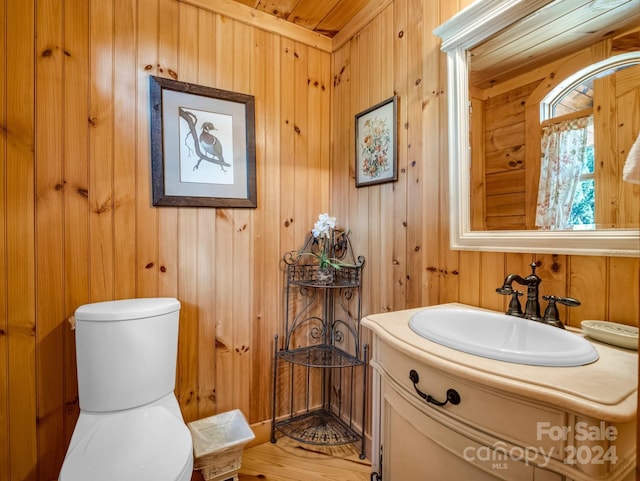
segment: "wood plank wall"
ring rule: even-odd
[[[281,328],[283,303],[282,253],[299,246],[319,213],[328,211],[352,231],[356,250],[365,257],[364,314],[453,301],[503,310],[507,304],[494,290],[508,272],[526,273],[529,262],[539,261],[543,292],[578,297],[585,305],[562,314],[574,326],[583,318],[608,319],[638,325],[638,259],[449,251],[447,229],[446,102],[444,57],[431,30],[471,1],[395,0],[334,53],[283,34],[269,32],[208,10],[171,0],[38,0],[0,0],[0,21],[6,34],[0,37],[0,125],[0,227],[0,481],[56,480],[78,413],[73,334],[66,320],[81,303],[128,297],[176,296],[182,303],[176,392],[186,421],[240,407],[259,433],[270,419],[272,336]],[[151,74],[255,95],[258,197],[258,209],[153,208],[150,203],[150,172],[148,78]],[[354,187],[353,115],[396,92],[400,97],[399,182],[358,189]]]

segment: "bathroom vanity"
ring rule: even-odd
[[[491,359],[444,346],[420,336],[408,324],[413,315],[426,309],[461,308],[472,314],[487,311],[459,304],[437,306],[371,315],[362,320],[362,325],[373,333],[371,363],[373,371],[372,479],[388,481],[444,481],[454,479],[485,480],[572,481],[630,481],[635,478],[637,381],[637,352],[592,341],[598,353],[598,361],[572,367],[537,366]],[[574,336],[584,336],[579,330],[573,330]]]

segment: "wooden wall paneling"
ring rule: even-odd
[[[320,127],[319,120],[327,129],[328,127],[321,118],[321,105],[322,97],[312,92],[318,88],[313,86],[313,77],[321,73],[314,65],[320,66],[314,58],[316,54],[315,50],[297,41],[294,45],[293,74],[293,92],[294,104],[293,108],[294,166],[294,193],[295,197],[294,222],[294,238],[295,248],[301,247],[311,230],[319,214],[327,212],[335,217],[335,213],[329,211],[328,194],[326,186],[321,184],[321,179],[329,180],[323,171],[328,167],[328,158],[325,163],[320,156],[318,140],[322,134],[314,129]],[[337,218],[338,225],[343,224],[345,219]]]
[[[581,300],[581,305],[568,310],[566,317],[563,321],[567,324],[578,328],[583,319],[608,320],[608,305],[610,301],[608,294],[610,284],[609,279],[608,258],[591,256],[571,256],[569,260],[570,272],[567,292],[568,296]]]
[[[251,362],[251,329],[253,314],[253,303],[246,300],[253,299],[253,270],[248,267],[256,262],[253,249],[253,209],[235,209],[233,213],[234,223],[234,254],[233,271],[234,293],[244,293],[234,296],[233,336],[234,374],[234,407],[240,408],[247,416],[250,412]],[[255,29],[244,24],[235,24],[233,47],[235,51],[233,74],[233,86],[232,90],[245,93],[252,93],[254,84],[252,76],[252,60],[251,53],[253,49],[254,39],[253,33]]]
[[[438,142],[438,149],[435,153],[439,160],[439,173],[438,178],[439,184],[437,192],[428,194],[427,204],[438,202],[439,222],[437,232],[428,234],[436,237],[440,250],[440,263],[435,268],[441,265],[449,272],[458,274],[441,279],[438,295],[438,300],[432,299],[432,302],[447,302],[466,299],[470,302],[475,299],[479,299],[480,294],[478,289],[480,258],[479,253],[467,253],[450,250],[449,214],[450,210],[449,198],[448,139],[447,90],[447,59],[445,54],[440,51],[440,46],[435,36],[428,36],[434,43],[427,47],[433,56],[438,58],[438,63],[431,66],[437,72],[438,86],[438,103],[439,135],[433,139]],[[443,2],[438,2],[439,11],[435,14],[439,25],[459,11],[455,2]],[[467,284],[462,281],[462,275],[467,275],[472,284]],[[465,264],[462,259],[468,259],[472,264]]]
[[[354,82],[351,87],[358,89],[353,98],[355,102],[355,109],[352,113],[349,130],[352,144],[353,174],[348,185],[349,193],[348,208],[346,215],[349,227],[353,232],[351,239],[355,255],[363,255],[365,259],[369,259],[370,240],[367,234],[370,233],[371,218],[376,209],[371,205],[370,190],[376,190],[379,186],[372,186],[355,188],[356,168],[356,153],[360,148],[355,136],[355,115],[382,100],[373,96],[379,75],[371,76],[374,63],[371,49],[375,47],[374,36],[378,35],[375,22],[372,22],[359,33],[357,41],[357,61],[353,73]],[[363,299],[363,312],[369,312],[371,300],[368,296]],[[367,271],[363,271],[363,276],[372,275]],[[367,265],[365,269],[370,269],[372,265]],[[370,276],[368,280],[374,280]],[[370,283],[368,289],[372,288]]]
[[[365,266],[362,274],[363,292],[375,292],[377,279],[375,262],[370,264],[369,254],[376,249],[374,237],[379,237],[378,233],[372,235],[363,230],[363,220],[357,214],[352,214],[353,197],[355,188],[355,113],[350,103],[353,98],[353,86],[357,73],[361,71],[358,61],[360,54],[348,44],[333,54],[333,76],[332,131],[334,148],[331,164],[331,176],[329,181],[331,197],[331,211],[337,218],[341,226],[350,229],[353,249],[356,256],[365,256]],[[351,398],[350,386],[358,386],[362,382],[361,369],[351,369],[348,376],[334,378],[333,392],[338,395],[344,407],[343,413],[352,408],[358,410],[362,404],[362,394],[356,389]],[[362,312],[368,312],[376,302],[371,296],[362,295],[361,302]],[[375,216],[380,212],[370,208],[372,201],[370,196],[364,206],[372,211],[367,216],[372,225],[376,224]],[[367,333],[363,333],[359,339],[362,344],[370,342]],[[356,425],[360,426],[359,416],[355,416]],[[369,187],[367,194],[371,196],[371,191],[376,187]],[[379,71],[373,75],[377,78],[383,74]],[[375,31],[375,27],[370,25],[367,29]],[[353,68],[354,59],[358,67]],[[374,68],[369,64],[367,71]]]
[[[536,224],[536,211],[538,207],[538,190],[540,183],[540,168],[541,146],[538,139],[541,139],[540,118],[540,103],[528,101],[524,111],[525,121],[525,138],[530,139],[536,139],[535,142],[529,142],[524,145],[522,149],[510,152],[511,161],[517,164],[524,154],[525,184],[525,194],[524,209],[525,215],[524,224],[526,228],[534,228]]]
[[[461,267],[458,273],[458,285],[452,286],[455,290],[453,293],[448,290],[441,292],[440,302],[459,302],[470,305],[480,306],[481,288],[481,259],[482,253],[475,251],[459,251],[459,263]],[[456,251],[449,250],[448,239],[446,244],[442,244],[444,250],[449,253],[448,257],[455,258]]]
[[[618,211],[619,207],[616,197],[618,192],[617,179],[620,169],[617,164],[618,156],[617,147],[619,130],[616,117],[615,78],[611,75],[594,80],[593,110],[594,120],[594,143],[597,147],[595,151],[594,179],[595,183],[595,210],[594,214],[596,223],[605,227],[610,227],[617,222]]]
[[[408,210],[407,199],[409,188],[408,160],[405,147],[408,141],[408,133],[406,127],[408,120],[408,111],[410,107],[407,96],[409,78],[408,73],[408,65],[409,45],[405,36],[408,26],[408,18],[410,14],[405,1],[395,1],[393,5],[393,49],[394,93],[399,96],[398,119],[398,135],[397,139],[398,147],[398,180],[395,184],[392,202],[388,207],[393,209],[393,218],[395,222],[391,226],[393,234],[394,258],[392,304],[391,310],[398,310],[407,308],[406,295],[406,279],[408,268],[409,256],[407,252],[408,232],[411,227],[408,222]]]
[[[310,169],[311,197],[318,205],[316,211],[320,211],[324,205],[330,214],[336,217],[337,227],[349,229],[351,226],[347,219],[338,217],[329,203],[330,153],[331,139],[330,130],[331,126],[330,115],[332,110],[331,99],[331,56],[315,50],[309,49],[309,112],[310,152],[315,153],[312,157],[313,163]],[[342,402],[344,406],[350,406],[358,398],[361,406],[362,395],[352,398],[348,382],[354,382],[353,369],[349,372],[338,369],[331,373],[330,379],[333,384],[333,395]],[[367,238],[359,232],[352,232],[351,239],[366,243]],[[353,345],[353,337],[350,332],[345,332],[344,346]],[[334,291],[336,306],[341,302],[339,291]],[[355,370],[356,377],[361,383],[361,370]],[[335,316],[339,319],[344,319],[344,314],[339,311]],[[314,178],[322,180],[318,184]],[[342,414],[349,411],[342,410]]]
[[[497,127],[486,131],[485,138],[485,150],[487,153],[499,150],[511,148],[525,144],[524,121],[516,122],[515,123]],[[489,114],[485,104],[485,120]]]
[[[154,208],[157,212],[158,229],[157,233],[158,245],[158,262],[159,266],[158,279],[158,295],[164,297],[178,297],[178,208],[172,207],[162,207]],[[179,40],[179,4],[174,0],[158,0],[158,33],[157,40],[158,50],[157,75],[162,77],[171,78],[175,80],[185,80],[179,70],[178,52]],[[180,325],[185,322],[181,313]]]
[[[535,261],[538,265],[535,273],[543,280],[539,287],[539,298],[541,310],[541,315],[543,315],[548,304],[543,298],[544,295],[552,295],[558,297],[567,297],[569,272],[568,256],[564,255],[549,254],[539,255],[535,255]],[[557,302],[556,306],[558,309],[560,318],[564,323],[568,318],[566,313],[574,308],[569,308]],[[584,300],[578,299],[582,302]]]
[[[622,170],[632,146],[640,136],[640,66],[636,66],[627,68],[615,73],[617,126],[618,126],[616,156],[617,174],[615,178],[617,182],[616,197],[618,201],[618,216],[616,226],[621,227],[638,227],[640,223],[640,185],[622,181]]]
[[[0,330],[0,392],[4,393],[0,398],[0,481],[10,481],[10,441],[9,434],[10,416],[8,391],[9,387],[9,362],[8,351],[9,343],[7,334],[9,330],[8,313],[8,299],[6,275],[8,258],[7,241],[7,196],[6,198],[8,179],[5,169],[0,169],[0,233],[0,273]],[[8,64],[5,60],[0,66],[0,125],[8,126],[6,109],[8,98],[8,85],[7,70]],[[3,33],[7,31],[8,18],[7,13],[7,0],[0,0],[0,23]],[[0,138],[0,160],[2,166],[7,165],[7,135],[3,134]],[[8,54],[8,40],[6,35],[1,35],[0,40],[0,50],[2,58],[6,59]]]
[[[99,8],[89,8],[91,44],[90,56],[91,88],[90,122],[92,127],[90,133],[90,178],[89,193],[90,215],[90,244],[91,248],[90,263],[90,290],[92,303],[113,299],[114,289],[114,194],[113,190],[114,180],[114,158],[113,143],[114,135],[113,98],[114,80],[113,76],[114,66],[113,60],[114,38],[114,7],[112,2],[107,2]]]
[[[64,278],[65,316],[71,316],[78,306],[89,303],[90,255],[89,208],[88,198],[90,145],[89,140],[89,123],[86,116],[90,109],[89,93],[90,89],[90,73],[89,4],[83,0],[67,0],[63,9],[64,17],[64,119],[63,141],[64,155],[64,178],[66,182],[64,192]],[[63,321],[65,361],[63,379],[65,394],[65,439],[64,448],[68,446],[79,412],[75,351],[75,332]]]
[[[297,220],[293,224],[295,249],[301,248],[319,214],[328,211],[328,205],[319,205],[319,200],[311,198],[309,193],[314,191],[310,185],[314,180],[314,176],[309,173],[313,167],[316,153],[311,151],[309,143],[310,137],[317,134],[310,131],[309,117],[316,114],[310,109],[309,100],[309,67],[312,50],[302,43],[297,42],[293,44],[293,119],[294,172],[293,187],[295,203],[293,219]],[[320,370],[312,369],[310,373],[311,377],[310,394],[311,406],[318,405],[321,401]],[[306,326],[294,336],[295,345],[302,346],[311,344],[310,331],[310,326]],[[293,383],[298,386],[305,386],[308,369],[301,368],[294,368]],[[295,390],[294,406],[302,410],[304,399],[304,389]],[[320,306],[316,304],[315,308],[318,316],[322,315]]]
[[[199,371],[197,350],[199,329],[198,280],[200,263],[198,257],[198,211],[202,208],[193,208],[179,207],[178,211],[177,240],[177,273],[178,277],[177,296],[181,303],[181,320],[179,328],[179,337],[176,390],[185,421],[189,422],[198,418],[198,375]],[[199,84],[198,34],[198,10],[188,5],[179,4],[178,67],[182,81]]]
[[[524,152],[525,185],[526,187],[525,194],[525,228],[535,228],[537,204],[537,198],[541,166],[539,160],[541,157],[541,141],[540,106],[539,101],[528,101],[525,107],[525,137],[530,140],[526,142],[524,149],[520,149],[517,153],[514,153],[514,157],[519,158],[519,153]]]
[[[136,17],[137,21],[136,58],[137,77],[136,90],[136,163],[136,182],[135,186],[136,198],[136,295],[142,297],[157,297],[160,271],[159,252],[158,208],[153,207],[151,203],[151,161],[149,76],[159,74],[159,52],[158,46],[160,10],[157,0],[139,1]]]
[[[216,335],[216,324],[215,320],[216,298],[214,294],[220,281],[216,275],[216,235],[215,210],[200,207],[197,211],[196,255],[197,267],[196,291],[198,328],[197,343],[195,350],[197,357],[197,410],[198,418],[208,417],[216,413],[216,388],[215,365],[216,347],[215,343]]]
[[[280,87],[282,79],[281,74],[280,37],[256,29],[253,53],[254,77],[254,92],[256,96],[256,130],[258,209],[254,215],[254,293],[253,297],[254,310],[251,333],[252,364],[249,423],[257,423],[271,418],[271,397],[267,403],[265,393],[272,393],[273,337],[278,332],[282,322],[283,276],[281,268],[280,217],[269,214],[280,212],[281,171],[280,166],[280,138],[281,122],[279,113],[282,94]]]
[[[308,78],[308,108],[309,150],[313,155],[314,162],[310,167],[310,191],[311,199],[317,204],[315,208],[318,212],[324,209],[330,210],[329,205],[330,150],[331,102],[331,59],[329,54],[313,49],[308,49],[309,53]]]
[[[349,47],[348,45],[335,51],[331,56],[332,65],[331,72],[332,81],[331,90],[332,101],[331,130],[331,141],[332,149],[330,159],[330,170],[331,174],[329,179],[330,209],[338,215],[342,215],[342,208],[346,203],[349,178],[349,165],[353,160],[353,153],[349,151],[348,145],[349,137],[349,124],[350,110],[347,103],[349,98],[349,74],[350,70]]]
[[[487,156],[501,152],[508,152],[500,156],[506,156],[509,152],[520,149],[525,145],[525,129],[523,101],[531,87],[524,87],[484,101],[483,111],[485,124],[484,151]],[[485,176],[486,207],[486,228],[491,229],[502,228],[502,217],[507,216],[506,223],[508,227],[513,228],[513,219],[520,219],[521,223],[515,227],[524,228],[525,214],[526,191],[524,181],[525,172],[520,168],[512,168],[509,163],[510,170],[503,172],[496,172]],[[512,175],[518,175],[522,180],[513,182]],[[507,193],[504,189],[505,185],[511,186]],[[513,188],[519,186],[520,190]]]
[[[386,263],[381,254],[381,244],[384,233],[381,227],[381,221],[385,207],[381,202],[381,191],[384,184],[364,188],[368,195],[367,203],[368,207],[368,233],[379,233],[379,235],[367,235],[363,232],[353,233],[359,238],[366,241],[367,258],[372,255],[376,256],[376,260],[366,265],[367,270],[363,272],[363,280],[368,286],[369,296],[362,301],[365,312],[380,312],[380,288],[383,278],[381,272]],[[368,78],[370,79],[369,92],[372,104],[382,101],[390,96],[388,92],[383,92],[383,82],[387,77],[383,63],[382,46],[387,44],[386,39],[382,35],[382,23],[379,16],[371,22],[366,30],[369,34],[366,40],[371,51],[381,53],[377,55],[372,55],[368,67]],[[357,152],[360,146],[355,146]]]
[[[356,170],[356,158],[355,154],[357,147],[355,136],[355,115],[366,108],[369,84],[362,72],[363,65],[362,36],[367,34],[361,30],[349,43],[349,76],[347,94],[343,103],[338,108],[344,109],[350,114],[343,126],[347,149],[343,155],[349,159],[348,166],[348,176],[342,178],[340,185],[342,203],[333,202],[333,206],[336,217],[342,219],[341,222],[349,225],[355,236],[359,233],[361,219],[356,218],[356,209],[352,206],[357,205],[354,199],[357,195],[355,186]]]
[[[609,269],[608,310],[606,320],[614,322],[632,325],[637,327],[640,322],[640,294],[637,286],[640,286],[640,259],[631,257],[611,257],[609,260]],[[588,304],[594,293],[599,292],[594,290],[591,296],[580,301]]]
[[[362,272],[361,313],[379,312],[380,290],[383,261],[380,244],[381,238],[385,235],[381,230],[382,211],[386,207],[381,198],[381,190],[386,184],[355,188],[356,170],[356,157],[361,145],[357,144],[355,117],[357,113],[391,96],[391,92],[384,90],[390,76],[383,66],[386,59],[383,49],[382,26],[378,16],[358,34],[358,43],[357,84],[350,86],[361,88],[361,95],[356,96],[360,106],[359,110],[353,111],[348,119],[348,127],[343,130],[353,147],[348,154],[351,175],[347,176],[348,183],[346,187],[351,193],[348,208],[348,228],[352,230],[351,237],[352,245],[355,256],[364,256],[365,262]],[[341,401],[349,408],[343,409],[343,413],[361,412],[363,401],[370,407],[370,402],[358,387],[363,385],[363,371],[359,369],[351,369],[348,376],[343,377],[340,391]],[[364,344],[371,344],[371,336],[366,332],[362,332],[359,339],[361,346],[360,355],[364,355]],[[366,429],[367,420],[362,427],[360,417],[356,415],[353,419],[358,427]],[[377,56],[370,53],[377,52]]]
[[[307,195],[307,190],[310,186],[309,169],[311,165],[313,152],[309,151],[309,139],[312,134],[309,130],[308,118],[310,113],[309,108],[308,76],[309,50],[305,45],[295,42],[293,46],[293,89],[291,93],[293,97],[293,123],[294,155],[293,161],[294,169],[293,189],[295,202],[293,218],[296,220],[293,224],[295,248],[300,247],[320,213],[315,211],[316,202]]]
[[[297,304],[293,301],[290,306],[285,305],[286,292],[283,288],[286,268],[280,261],[285,252],[300,248],[303,241],[297,239],[295,226],[298,222],[305,224],[305,219],[296,219],[296,212],[295,169],[296,165],[295,146],[295,126],[294,93],[295,85],[290,81],[294,79],[295,63],[295,43],[291,40],[282,37],[279,43],[278,59],[281,78],[290,80],[286,85],[279,85],[280,97],[280,102],[278,106],[280,113],[279,126],[279,141],[280,156],[278,160],[280,176],[280,189],[277,193],[280,200],[279,205],[279,226],[280,250],[278,254],[279,270],[281,278],[277,285],[281,287],[283,294],[280,300],[281,316],[277,319],[278,349],[283,348],[285,343],[285,316],[291,316]],[[276,397],[276,416],[287,414],[291,406],[291,400],[285,393],[291,392],[292,368],[284,363],[279,363],[277,392],[281,393]]]
[[[35,52],[35,11],[33,2],[10,2],[5,6],[6,24],[6,62],[8,69],[6,74],[5,129],[7,136],[5,155],[6,261],[5,278],[11,281],[6,283],[7,303],[6,307],[7,325],[7,362],[4,367],[8,375],[7,400],[8,404],[9,478],[28,481],[37,479],[36,463],[38,457],[36,431],[37,406],[36,381],[35,267],[35,193],[34,136],[35,132],[34,55],[24,52]]]
[[[215,225],[216,238],[215,245],[215,263],[213,268],[215,291],[215,399],[217,412],[222,412],[234,409],[235,396],[234,385],[236,381],[234,373],[233,335],[234,311],[234,291],[236,274],[233,270],[233,257],[236,253],[233,243],[233,219],[228,209],[217,209]]]
[[[495,289],[502,285],[506,274],[510,273],[515,267],[507,266],[507,261],[506,254],[495,252],[482,252],[480,258],[480,277],[478,280],[480,287],[480,307],[491,309],[498,311],[505,311],[508,304],[508,299],[498,294]],[[466,267],[461,265],[461,270]]]
[[[424,121],[420,134],[423,139],[422,155],[423,163],[421,176],[423,185],[423,216],[425,220],[422,229],[423,247],[426,251],[425,262],[421,267],[422,276],[428,281],[423,297],[418,305],[426,305],[438,302],[442,299],[450,299],[457,298],[458,284],[458,255],[447,256],[448,243],[440,244],[442,227],[446,227],[441,218],[442,212],[438,206],[446,185],[441,184],[442,175],[441,148],[440,143],[443,139],[441,132],[447,130],[440,115],[441,99],[445,90],[443,80],[440,74],[441,56],[437,39],[432,33],[433,29],[439,25],[439,6],[433,2],[424,2],[422,18],[418,26],[422,28],[421,42],[425,44],[421,72],[420,85],[422,89],[421,110],[416,109]],[[439,267],[442,273],[437,275],[433,267]],[[438,208],[428,208],[436,204]]]
[[[370,255],[377,255],[380,263],[379,275],[375,271],[375,262],[369,263],[365,269],[364,279],[376,285],[377,291],[370,294],[369,313],[388,311],[393,303],[395,259],[394,252],[395,229],[404,230],[401,219],[394,218],[393,200],[396,196],[397,182],[381,184],[377,194],[379,216],[371,216],[370,225],[371,237],[380,237],[380,243],[377,251],[373,246],[369,249]],[[392,66],[394,65],[394,11],[393,6],[388,6],[379,15],[379,35],[381,40],[379,50],[380,65],[377,71],[380,81],[380,90],[378,94],[381,99],[389,98],[395,93],[394,88],[395,71]],[[397,108],[403,108],[402,102]]]
[[[136,247],[136,136],[131,134],[136,131],[136,104],[135,100],[137,73],[136,68],[137,0],[114,0],[114,11],[118,13],[113,23],[114,39],[113,62],[113,76],[118,79],[113,86],[113,197],[114,275],[115,279],[113,291],[114,298],[121,299],[136,297],[137,252]]]
[[[280,144],[281,154],[280,158],[281,188],[279,193],[280,201],[280,209],[282,254],[287,251],[299,248],[300,240],[295,237],[296,230],[294,226],[298,223],[304,223],[304,219],[296,219],[295,207],[296,203],[294,179],[296,159],[295,152],[295,119],[293,89],[294,85],[288,84],[286,89],[282,86],[280,110],[281,118],[281,133]],[[282,38],[279,55],[280,59],[280,74],[282,79],[294,79],[295,53],[295,43],[288,39]],[[281,326],[285,325],[283,320]]]
[[[232,209],[216,209],[216,216],[215,270],[216,282],[216,312],[215,316],[216,328],[216,405],[219,412],[227,411],[236,408],[236,384],[234,364],[234,347],[235,297],[234,292],[246,292],[246,289],[237,290],[237,277],[244,274],[234,271],[234,256],[239,254],[234,243],[234,218]],[[219,16],[216,19],[216,57],[217,61],[215,87],[226,90],[233,90],[234,58],[236,53],[230,40],[236,38],[234,32],[237,23]]]
[[[176,391],[186,423],[198,419],[198,377],[199,373],[198,356],[200,312],[198,293],[199,269],[206,269],[207,265],[201,265],[197,255],[199,251],[197,243],[199,238],[198,211],[202,208],[178,208],[178,246],[177,259],[178,281],[177,297],[181,303],[177,368],[177,376]]]
[[[354,233],[353,242],[357,241],[355,237],[362,231],[362,219],[357,216],[357,209],[358,189],[355,188],[356,168],[356,156],[357,146],[355,136],[355,115],[365,109],[368,102],[368,96],[369,82],[365,80],[364,85],[362,78],[367,76],[361,72],[368,68],[362,60],[365,56],[361,50],[363,41],[362,36],[365,32],[358,32],[343,51],[343,66],[344,72],[340,74],[341,80],[341,85],[345,87],[342,91],[344,95],[342,102],[336,108],[347,111],[344,120],[343,131],[339,134],[344,136],[346,150],[341,154],[345,159],[346,168],[341,184],[341,202],[333,201],[337,216],[344,219]],[[356,252],[361,248],[359,244],[353,244]],[[332,172],[333,177],[337,179],[337,174]],[[340,182],[339,178],[335,182]]]
[[[503,158],[506,155],[495,155],[495,153],[485,153],[485,131],[483,127],[484,123],[484,100],[475,97],[471,97],[471,111],[470,116],[471,123],[470,138],[472,159],[470,177],[471,213],[470,211],[471,218],[470,223],[473,230],[486,230],[486,193],[485,178],[491,162],[491,156]],[[444,70],[446,72],[446,64]]]
[[[60,374],[64,372],[64,332],[65,326],[64,285],[64,257],[60,254],[64,249],[64,236],[63,117],[63,47],[63,25],[62,10],[60,2],[40,2],[36,14],[36,60],[35,69],[36,126],[47,125],[45,129],[36,128],[35,149],[38,159],[38,165],[35,171],[36,206],[35,231],[36,267],[36,320],[37,432],[38,456],[37,479],[56,479],[60,467],[59,462],[66,451],[64,423],[64,383],[60,382]]]
[[[216,237],[215,210],[208,208],[199,208],[197,214],[197,231],[196,244],[197,276],[195,288],[197,292],[198,341],[197,348],[197,390],[198,418],[204,418],[216,414],[215,381],[215,358],[216,350],[215,345],[216,329],[215,314],[216,302],[215,293],[218,280],[216,274]],[[197,20],[197,50],[198,84],[209,86],[214,85],[216,72],[216,44],[210,40],[216,36],[216,14],[199,10]]]
[[[424,207],[428,188],[434,185],[425,178],[430,174],[431,160],[425,157],[424,145],[432,140],[429,136],[423,139],[424,132],[422,122],[424,113],[429,107],[423,103],[427,100],[423,95],[424,84],[429,83],[424,79],[423,56],[422,52],[424,48],[422,0],[406,0],[407,16],[407,27],[405,34],[407,45],[407,65],[408,69],[406,97],[407,111],[407,144],[401,148],[406,149],[407,175],[407,257],[406,298],[408,307],[415,307],[423,305],[423,296],[427,299],[430,294],[437,298],[438,279],[429,282],[424,262],[437,259],[437,246],[428,245],[427,240],[423,234],[429,224],[429,214]],[[428,250],[434,247],[434,256],[429,255]],[[437,167],[433,173],[437,174]],[[437,218],[432,222],[437,223]]]
[[[281,163],[283,159],[281,142],[283,127],[282,105],[287,93],[282,91],[281,87],[284,76],[282,69],[282,44],[280,36],[256,32],[256,47],[253,52],[256,57],[262,59],[259,77],[256,71],[255,86],[257,98],[256,119],[256,134],[262,136],[256,139],[259,155],[258,172],[264,172],[259,178],[258,203],[264,210],[261,215],[255,214],[259,224],[254,223],[256,244],[254,281],[257,288],[252,341],[254,370],[252,376],[254,382],[251,394],[251,408],[250,419],[252,423],[271,419],[272,400],[264,393],[272,394],[273,352],[273,336],[280,332],[284,317],[283,306],[283,273],[281,269],[282,243],[281,235],[283,230],[281,194],[283,190]],[[273,295],[274,285],[279,295]]]
[[[348,46],[336,50],[331,56],[331,86],[330,90],[331,96],[331,145],[329,186],[330,198],[330,210],[341,216],[341,206],[345,205],[346,187],[349,177],[349,163],[353,158],[348,149],[348,135],[344,134],[349,125],[348,120],[350,111],[344,103],[349,100],[348,89],[349,84],[348,79],[350,64],[348,55],[349,51]],[[335,174],[340,171],[342,175]]]

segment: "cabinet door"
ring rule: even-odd
[[[503,453],[482,445],[444,425],[427,415],[407,400],[387,382],[383,379],[381,385],[381,401],[380,412],[381,418],[382,468],[384,481],[439,481],[462,480],[485,481],[505,480],[514,481],[530,481],[534,479],[534,467],[511,459]]]

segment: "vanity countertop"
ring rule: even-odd
[[[638,352],[601,343],[587,338],[599,352],[599,359],[591,364],[574,367],[545,367],[511,363],[477,356],[446,347],[421,337],[409,328],[409,320],[413,314],[424,309],[437,308],[442,305],[370,315],[363,318],[362,325],[373,332],[383,341],[426,365],[431,366],[448,374],[520,396],[531,398],[586,416],[612,422],[626,422],[635,418],[637,409]],[[480,308],[452,302],[446,306],[476,309]],[[578,335],[583,335],[580,330],[570,329]]]

